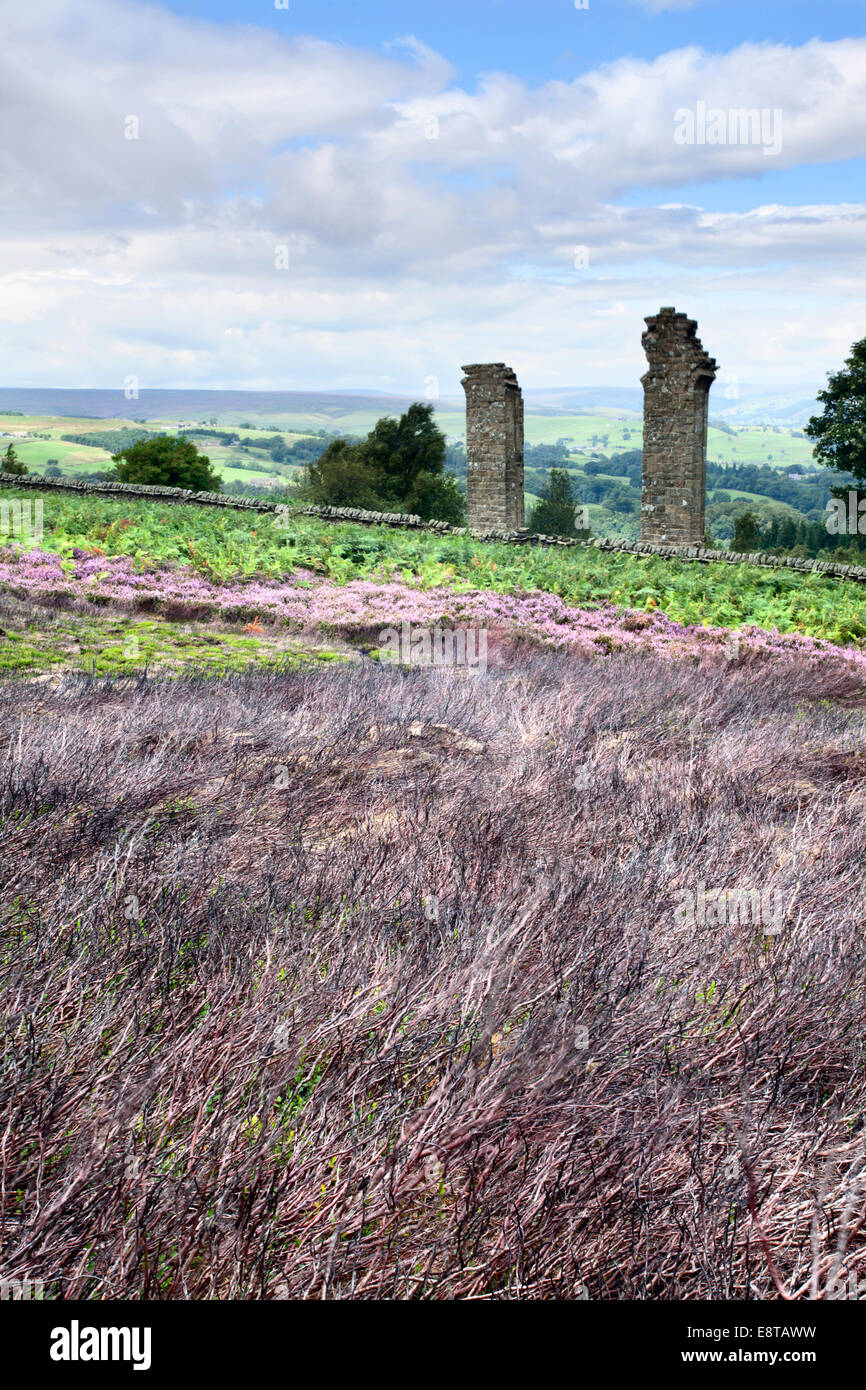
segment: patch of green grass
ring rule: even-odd
[[[22,640],[19,634],[6,633],[0,641],[0,672],[9,672],[40,669],[54,658],[50,654],[45,654],[37,647]]]
[[[168,621],[127,619],[100,614],[84,617],[67,615],[41,623],[37,617],[23,618],[20,630],[11,629],[8,617],[0,639],[0,672],[33,674],[63,667],[105,677],[132,675],[145,669],[177,674],[188,669],[219,676],[250,667],[302,666],[322,661],[346,660],[344,654],[328,649],[307,650],[280,643],[270,636],[260,637]]]
[[[731,501],[747,501],[754,507],[762,507],[767,514],[776,514],[781,517],[790,516],[797,522],[805,515],[789,504],[777,499],[770,498],[763,494],[755,493],[721,485],[716,489],[712,490],[707,497],[708,505],[716,500],[715,494],[720,491],[727,492]]]

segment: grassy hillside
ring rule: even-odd
[[[62,435],[109,435],[119,430],[178,433],[177,422],[152,420],[142,425],[131,419],[93,419],[39,416],[33,417],[0,417],[0,431],[6,429],[7,437],[0,436],[0,452],[11,442],[19,459],[33,472],[44,472],[48,461],[56,458],[61,474],[89,474],[112,469],[111,446],[102,448],[66,441]],[[203,439],[196,440],[201,452],[206,453],[226,485],[235,482],[253,482],[261,486],[280,486],[295,475],[296,469],[290,465],[274,465],[265,447],[274,439],[274,432],[253,425],[239,432],[242,436],[261,443],[262,450],[248,449]],[[306,431],[283,435],[288,445],[308,436]],[[49,438],[12,438],[11,433],[20,431]]]
[[[641,448],[642,424],[641,418],[622,414],[576,414],[536,415],[529,411],[525,417],[525,439],[530,444],[553,443],[566,438],[579,458],[579,450],[588,453],[597,451],[607,455]],[[707,457],[720,462],[757,463],[769,462],[780,468],[814,466],[811,442],[792,429],[768,427],[737,427],[732,434],[711,426],[708,432]],[[465,415],[459,412],[437,412],[438,423],[450,436],[465,439]]]
[[[563,437],[572,443],[576,460],[584,453],[600,452],[610,454],[641,448],[642,426],[641,418],[617,414],[535,414],[528,412],[525,419],[525,437],[529,444],[554,443]],[[770,463],[780,468],[814,466],[811,442],[789,429],[766,427],[738,427],[733,434],[711,427],[708,434],[708,458],[721,462]],[[332,415],[309,414],[267,418],[257,423],[277,425],[287,436],[300,437],[323,428],[351,434],[367,434],[385,408]],[[90,420],[40,416],[0,416],[0,429],[47,432],[54,440],[64,433],[96,432],[136,426],[133,420]],[[245,436],[273,439],[273,432],[255,428],[257,422],[236,411],[219,415],[217,429],[235,429]],[[453,439],[465,439],[465,412],[443,409],[437,412],[437,424]],[[51,453],[40,448],[43,441],[13,441],[24,463],[38,468]],[[149,420],[140,429],[176,431],[177,420]],[[67,456],[60,465],[71,467],[79,446],[65,445]],[[220,460],[219,446],[208,446]],[[109,466],[105,458],[101,466]]]
[[[596,535],[636,538],[639,531],[640,486],[607,472],[588,478],[583,470],[590,458],[638,450],[641,443],[641,420],[626,413],[585,415],[545,412],[526,416],[526,444],[536,446],[568,439],[569,457],[562,462],[572,472],[576,498],[590,506],[590,523]],[[203,420],[198,427],[238,431],[245,447],[194,434],[196,445],[207,455],[226,488],[280,489],[295,479],[304,460],[275,462],[269,451],[276,438],[288,447],[312,438],[310,434],[279,432],[276,426],[316,432],[324,427],[364,435],[379,417],[375,410],[353,411],[332,404],[331,414],[320,419],[314,410],[291,421],[270,416],[266,419],[239,410]],[[179,423],[189,429],[191,421],[149,419],[144,425],[131,420],[106,419],[92,420],[55,417],[0,416],[0,426],[41,437],[12,441],[20,459],[33,472],[43,472],[50,459],[56,461],[62,475],[88,476],[113,468],[111,454],[118,430],[147,430],[178,433]],[[745,464],[759,463],[778,471],[811,465],[809,442],[784,429],[742,429],[735,434],[711,428],[709,439],[710,461]],[[537,499],[549,463],[529,457],[526,484],[527,515]],[[738,490],[734,495],[753,508],[762,524],[768,523],[781,504],[763,495]],[[440,411],[436,420],[453,440],[465,434],[465,413]],[[730,513],[710,510],[708,520],[725,544],[734,530]],[[814,494],[794,512],[795,520],[819,520]],[[626,495],[608,504],[599,496],[598,484],[614,482],[616,491],[626,485]],[[86,443],[69,443],[61,435],[87,436]],[[105,450],[92,446],[102,435],[109,443]]]

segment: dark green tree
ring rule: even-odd
[[[866,337],[854,344],[843,370],[829,376],[827,388],[817,395],[824,408],[821,415],[811,417],[805,429],[805,434],[815,441],[814,450],[816,457],[830,467],[852,475],[858,479],[866,479]]]
[[[299,490],[304,498],[316,505],[383,510],[383,477],[380,471],[371,467],[359,457],[357,446],[352,446],[347,439],[338,438],[333,440],[322,455],[307,466],[304,479]]]
[[[29,469],[19,459],[13,445],[10,442],[2,458],[2,467],[0,467],[0,471],[14,475],[21,476],[29,474]]]
[[[779,545],[779,538],[780,522],[778,516],[774,515],[769,524],[765,536],[764,543],[767,549],[771,550],[775,548]]]
[[[381,472],[386,499],[393,505],[404,502],[409,495],[418,475],[424,473],[435,476],[442,473],[446,454],[446,437],[435,423],[432,403],[414,403],[400,418],[386,417],[380,419],[358,449],[359,456],[372,469]]]
[[[415,403],[400,418],[382,417],[364,441],[353,443],[344,439],[333,439],[321,457],[309,464],[299,488],[300,494],[316,504],[415,513],[425,519],[436,518],[460,525],[465,515],[465,497],[453,476],[445,472],[446,438],[433,419],[433,404]]]
[[[194,491],[222,491],[222,479],[212,471],[208,456],[199,453],[195,444],[183,435],[176,437],[161,435],[131,443],[111,459],[116,465],[113,475],[119,481],[131,483],[182,488]]]
[[[466,497],[455,477],[448,472],[434,473],[424,470],[416,475],[404,505],[408,513],[417,515],[426,520],[435,518],[456,526],[466,524]]]
[[[531,532],[538,534],[586,537],[590,534],[588,528],[577,530],[575,523],[575,508],[578,503],[574,484],[567,470],[554,467],[550,469],[547,481],[529,517],[528,527]]]
[[[789,516],[784,516],[779,524],[777,542],[777,546],[783,550],[789,550],[796,544],[797,534],[797,529],[796,524],[793,518]]]
[[[735,518],[731,550],[737,553],[748,553],[760,550],[763,546],[763,538],[760,526],[756,517],[751,511],[745,511]]]

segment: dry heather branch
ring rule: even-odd
[[[468,683],[446,672],[350,669],[118,684],[76,680],[54,693],[11,682],[0,691],[3,1061],[0,1131],[0,1250],[5,1277],[43,1278],[56,1296],[110,1298],[479,1298],[712,1299],[825,1297],[864,1266],[863,717],[811,669],[684,670],[649,656],[590,663],[526,653]],[[732,912],[725,892],[753,889],[783,908],[770,921]]]

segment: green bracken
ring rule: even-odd
[[[45,499],[42,549],[58,552],[72,568],[72,548],[132,556],[138,570],[184,563],[214,583],[256,579],[283,580],[301,568],[341,585],[357,579],[393,580],[424,588],[442,585],[461,592],[477,588],[501,593],[543,591],[556,594],[571,606],[590,608],[605,605],[661,611],[677,622],[734,628],[752,625],[807,635],[846,645],[862,645],[866,639],[866,587],[854,583],[780,569],[761,569],[744,563],[699,565],[671,559],[600,551],[591,546],[564,550],[477,542],[470,537],[444,536],[388,528],[326,522],[296,513],[287,518],[171,504],[61,495]],[[101,657],[104,667],[120,668],[121,659],[116,652]],[[26,497],[24,490],[9,489],[3,495]],[[195,661],[204,661],[201,649],[195,650]]]

